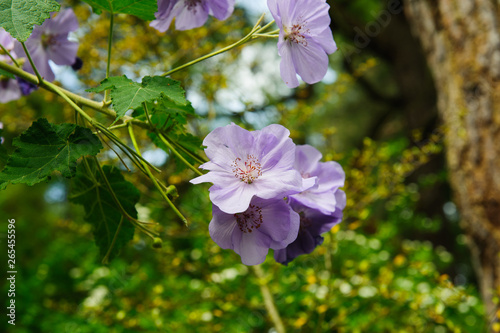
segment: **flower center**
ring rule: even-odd
[[[247,155],[245,162],[239,157],[235,159],[231,165],[233,173],[234,173],[235,177],[246,183],[250,184],[260,176],[262,175],[261,169],[261,165],[258,159],[253,155]]]
[[[308,218],[305,216],[304,212],[300,212],[299,214],[300,218],[300,225],[299,230],[302,230],[307,229],[312,225],[312,221]]]
[[[57,41],[56,36],[55,36],[51,34],[44,34],[41,37],[42,48],[46,49],[51,46],[57,44]]]
[[[306,23],[301,20],[300,20],[298,22],[294,24],[291,28],[285,27],[284,32],[285,30],[285,34],[284,39],[290,41],[290,43],[300,44],[304,46],[307,46],[306,34],[310,31],[306,27]]]
[[[248,209],[242,213],[238,213],[234,214],[239,228],[243,233],[251,233],[254,229],[258,229],[261,225],[263,221],[262,215],[262,211],[261,207],[250,204]]]
[[[194,10],[194,12],[196,12],[195,8],[198,4],[202,2],[202,0],[185,0],[185,5],[187,8],[187,9],[191,11]]]
[[[8,77],[0,76],[0,87],[3,89],[7,89],[8,83],[9,83],[9,79]]]

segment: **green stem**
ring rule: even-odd
[[[148,108],[147,103],[143,103],[143,106],[145,113],[147,121],[147,123],[149,123],[152,128],[156,128],[156,126],[152,123]]]
[[[29,61],[35,73],[38,80],[37,84],[40,85],[43,81],[43,79],[37,69],[34,63],[26,46],[24,42],[21,42],[22,46]]]
[[[109,248],[107,252],[102,260],[102,264],[107,265],[109,262],[109,257],[113,248],[115,244],[119,233],[123,224],[123,217],[122,215],[118,226],[112,241]]]
[[[111,195],[114,201],[121,213],[123,217],[127,218],[131,223],[142,230],[142,231],[153,239],[159,234],[146,228],[136,219],[130,216],[126,210],[123,207],[118,199],[101,166],[96,157],[94,156],[93,158],[95,162],[102,179],[104,180],[105,184]]]
[[[186,226],[188,225],[187,219],[185,218],[168,197],[166,193],[165,193],[153,174],[151,172],[148,167],[144,163],[144,168],[147,174],[151,180],[162,196],[169,205],[173,210],[177,216],[179,216]],[[140,150],[134,135],[133,128],[130,124],[128,127],[130,137],[138,155],[141,155]]]
[[[13,62],[16,66],[20,68],[21,67],[17,61],[5,47],[1,44],[0,43],[0,47],[4,53],[8,55],[9,57]]]
[[[267,38],[278,38],[279,36],[279,34],[254,34],[253,37],[254,38],[260,37]]]
[[[106,69],[106,78],[109,78],[110,74],[111,55],[112,51],[112,44],[113,32],[114,18],[114,14],[111,14],[110,19],[109,33],[108,42],[107,66]],[[105,103],[109,101],[109,97],[110,91],[106,89],[104,97],[104,101]]]
[[[158,136],[161,140],[182,162],[197,174],[200,176],[201,176],[203,175],[204,174],[192,165],[175,149],[165,137],[163,134],[159,133],[157,133]]]
[[[146,103],[143,103],[143,106],[147,120],[152,128],[154,128],[157,135],[178,158],[184,163],[192,170],[196,173],[200,175],[204,175],[202,173],[188,162],[168,141],[163,134],[159,132],[151,121],[151,120],[147,105]]]
[[[260,265],[254,265],[256,266],[251,266],[254,272],[257,277],[260,290],[263,297],[265,306],[271,319],[274,324],[275,328],[278,333],[286,333],[285,327],[282,321],[278,311],[275,305],[273,297],[266,282],[265,276],[263,271]]]
[[[180,143],[176,142],[172,142],[173,145],[181,150],[192,158],[197,162],[201,164],[202,164],[208,161],[209,160],[204,159],[196,154],[193,153],[187,149],[183,147]]]
[[[131,148],[120,140],[115,134],[110,131],[104,126],[98,123],[95,123],[94,126],[97,130],[99,130],[118,147],[119,147],[122,152],[127,155],[134,164],[143,172],[142,166],[142,162],[146,163],[149,167],[153,168],[157,173],[162,171],[151,164],[141,156],[140,156]]]
[[[262,21],[264,17],[263,13],[262,15],[249,33],[244,37],[238,41],[217,51],[211,53],[191,61],[178,67],[171,70],[161,75],[163,76],[167,76],[178,71],[202,61],[217,55],[228,51],[250,41],[254,38],[254,35],[259,33],[263,31],[273,23],[274,23],[274,20],[262,27],[259,26]]]
[[[86,120],[90,123],[90,124],[95,125],[96,122],[85,112],[71,99],[63,92],[62,92],[60,88],[54,85],[53,89],[55,93],[62,97],[69,104]]]
[[[129,172],[131,172],[130,168],[129,168],[125,162],[113,147],[110,145],[103,139],[99,130],[97,130],[96,133],[99,137],[101,141],[102,142],[111,150],[113,151],[123,165],[127,170]]]
[[[98,102],[88,99],[64,89],[50,82],[46,81],[39,83],[38,78],[34,75],[25,71],[20,68],[10,65],[4,62],[0,61],[0,69],[7,71],[28,82],[35,84],[39,84],[39,86],[55,94],[57,89],[62,92],[67,96],[77,103],[84,106],[91,108],[108,116],[113,119],[117,118],[116,117],[116,113],[112,110],[104,106],[102,102]],[[134,121],[134,125],[140,123],[140,121]],[[145,124],[141,124],[143,125],[140,127],[145,127]]]
[[[123,123],[121,124],[107,127],[107,129],[111,131],[112,130],[118,129],[121,128],[127,127],[128,125],[127,123]]]
[[[273,24],[275,23],[275,20],[272,20],[261,28],[260,27],[259,32],[266,30]],[[268,33],[272,34],[279,33],[280,29],[277,29],[271,32]]]

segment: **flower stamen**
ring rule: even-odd
[[[235,177],[246,183],[250,184],[254,181],[260,176],[262,175],[261,169],[261,165],[258,159],[253,155],[247,155],[245,162],[239,157],[235,159],[231,165],[233,173],[234,173]]]
[[[238,213],[234,214],[239,228],[243,233],[251,233],[254,229],[258,229],[261,225],[263,221],[262,215],[262,211],[261,207],[256,206],[252,204],[250,204],[248,209],[242,213]]]
[[[192,12],[196,13],[196,9],[197,5],[201,3],[203,1],[199,0],[185,0],[185,5],[189,11],[194,11]]]
[[[292,25],[291,29],[287,27],[284,27],[285,34],[284,39],[290,41],[290,43],[300,44],[307,47],[308,43],[306,38],[306,34],[310,31],[306,27],[307,23],[300,19],[298,22]]]

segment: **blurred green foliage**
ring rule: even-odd
[[[348,199],[343,222],[325,235],[325,242],[310,255],[299,257],[287,266],[278,265],[271,257],[262,265],[266,278],[260,281],[234,252],[220,249],[209,237],[208,230],[211,212],[207,185],[192,186],[188,182],[194,174],[182,167],[168,154],[159,176],[165,183],[177,186],[179,197],[175,203],[191,223],[187,229],[164,202],[149,181],[138,173],[121,172],[141,191],[141,199],[136,206],[139,220],[155,222],[163,242],[162,249],[153,249],[151,240],[137,232],[132,240],[108,266],[101,265],[99,250],[94,241],[91,224],[85,221],[83,207],[68,202],[69,181],[55,174],[50,182],[31,187],[15,185],[0,193],[0,234],[5,237],[7,219],[16,219],[16,325],[14,329],[2,319],[0,330],[19,333],[54,332],[71,333],[128,332],[268,332],[272,326],[258,284],[266,283],[273,294],[275,303],[289,332],[485,332],[488,326],[474,280],[466,246],[450,201],[449,214],[435,214],[420,210],[419,206],[427,190],[447,183],[444,168],[428,173],[418,171],[443,152],[440,128],[423,138],[421,133],[413,133],[418,144],[412,143],[397,119],[382,140],[366,138],[370,122],[381,115],[380,106],[371,104],[356,84],[356,75],[385,72],[373,58],[359,64],[354,75],[341,68],[342,56],[338,51],[330,57],[336,79],[310,87],[302,86],[295,91],[283,90],[281,94],[268,93],[274,87],[258,86],[265,98],[256,102],[243,96],[239,97],[247,112],[230,111],[216,92],[231,88],[231,64],[238,62],[239,49],[174,75],[187,91],[187,97],[197,96],[203,101],[192,104],[200,117],[190,119],[187,127],[195,135],[203,137],[214,127],[234,121],[249,129],[276,121],[290,129],[295,143],[312,143],[323,152],[324,160],[339,160],[347,174],[345,189]],[[112,75],[148,75],[164,71],[233,42],[251,26],[250,15],[239,7],[227,22],[211,20],[203,27],[189,31],[160,34],[133,16],[117,15]],[[39,91],[26,98],[0,106],[5,142],[2,148],[12,152],[11,141],[41,115],[56,123],[74,121],[74,112],[53,95]],[[78,76],[87,87],[95,86],[104,77],[108,15],[92,16],[88,5],[79,4],[75,10],[82,26],[80,54],[85,64]],[[136,133],[144,151],[155,149],[145,131]],[[262,74],[265,58],[250,61],[254,75]],[[120,167],[118,159],[111,153],[98,158]],[[275,41],[251,43],[246,49],[261,43],[275,51]],[[125,140],[127,131],[115,131]],[[5,284],[1,291],[4,296],[8,288]],[[449,201],[448,192],[441,195]]]

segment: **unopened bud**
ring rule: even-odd
[[[155,237],[153,241],[153,248],[162,248],[162,239],[157,237]]]

